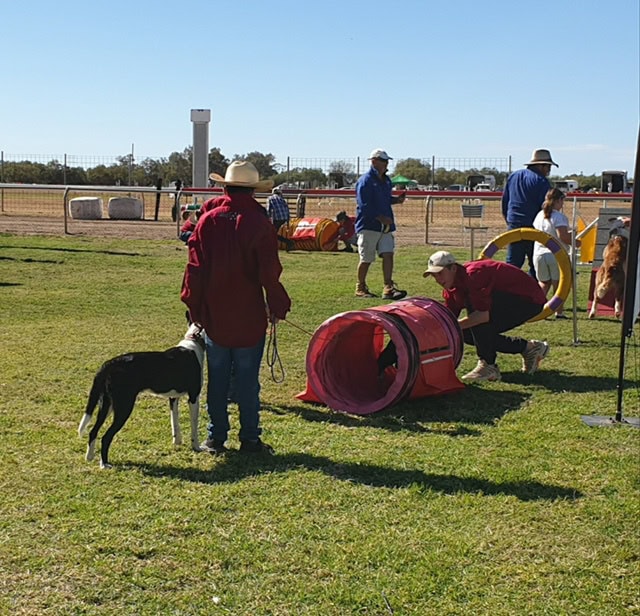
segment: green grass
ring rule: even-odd
[[[532,378],[519,373],[520,357],[500,356],[502,383],[473,385],[453,395],[406,402],[370,417],[352,417],[298,401],[294,396],[306,386],[304,364],[309,335],[284,322],[278,329],[279,350],[287,373],[284,383],[274,383],[265,365],[262,377],[264,439],[277,449],[275,458],[249,459],[233,454],[221,459],[171,446],[168,408],[160,398],[143,397],[111,448],[112,471],[84,461],[86,441],[76,433],[93,375],[103,360],[125,351],[161,349],[177,343],[185,329],[179,291],[187,251],[177,242],[164,242],[0,236],[0,483],[0,614],[272,615],[423,614],[477,615],[561,614],[612,615],[639,613],[639,432],[625,427],[589,428],[579,416],[615,414],[621,325],[612,319],[586,320],[587,269],[580,272],[578,293],[580,346],[573,345],[572,321],[545,321],[520,327],[522,335],[550,340],[551,354]],[[289,321],[310,333],[332,314],[376,304],[353,298],[356,254],[283,253],[284,283],[294,301]],[[440,298],[439,287],[422,277],[427,249],[409,246],[398,251],[395,278],[414,295]],[[637,351],[633,345],[628,356],[623,408],[629,416],[638,416]],[[477,359],[467,346],[459,373],[470,369]],[[382,287],[378,263],[368,277],[373,290]],[[232,447],[237,449],[237,411],[232,406]],[[185,403],[181,404],[183,431],[189,434]]]

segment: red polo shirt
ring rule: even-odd
[[[216,201],[216,206],[201,217],[188,243],[189,255],[182,286],[181,299],[189,308],[193,320],[202,324],[210,338],[219,345],[231,348],[254,347],[266,333],[268,311],[283,320],[291,305],[290,299],[279,280],[282,270],[278,255],[278,246],[275,229],[267,217],[264,209],[250,194],[226,195]]]
[[[535,279],[517,267],[506,263],[487,259],[488,260],[473,261],[457,267],[453,288],[449,290],[443,289],[443,295],[446,306],[457,316],[470,303],[474,311],[490,311],[492,306],[492,292],[501,292],[528,299],[532,304],[545,305],[546,297]]]

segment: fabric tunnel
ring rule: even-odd
[[[278,230],[279,235],[293,241],[295,250],[318,251],[337,251],[339,226],[337,222],[333,220],[325,218],[293,218],[289,222],[282,225]],[[284,242],[280,242],[279,246],[283,251],[286,247]]]
[[[337,314],[320,325],[309,343],[306,359],[307,389],[295,397],[304,401],[321,403],[335,410],[357,415],[367,415],[387,408],[406,398],[412,399],[443,394],[464,388],[455,371],[463,356],[463,336],[455,317],[442,303],[423,297],[414,297],[382,306]],[[395,346],[397,358],[396,363],[380,362],[390,340]]]

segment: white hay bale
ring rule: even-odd
[[[141,200],[133,197],[113,197],[109,199],[108,206],[108,210],[109,218],[114,219],[143,219],[143,205]]]
[[[76,219],[94,220],[102,218],[103,212],[103,200],[99,197],[79,197],[69,200],[69,211],[71,218]]]

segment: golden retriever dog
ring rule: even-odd
[[[630,219],[625,217],[619,217],[613,221],[608,242],[603,251],[603,262],[596,274],[592,304],[588,318],[593,319],[596,315],[598,302],[604,298],[610,291],[614,291],[614,312],[617,319],[621,317],[626,275],[626,262],[628,239],[628,230]]]

